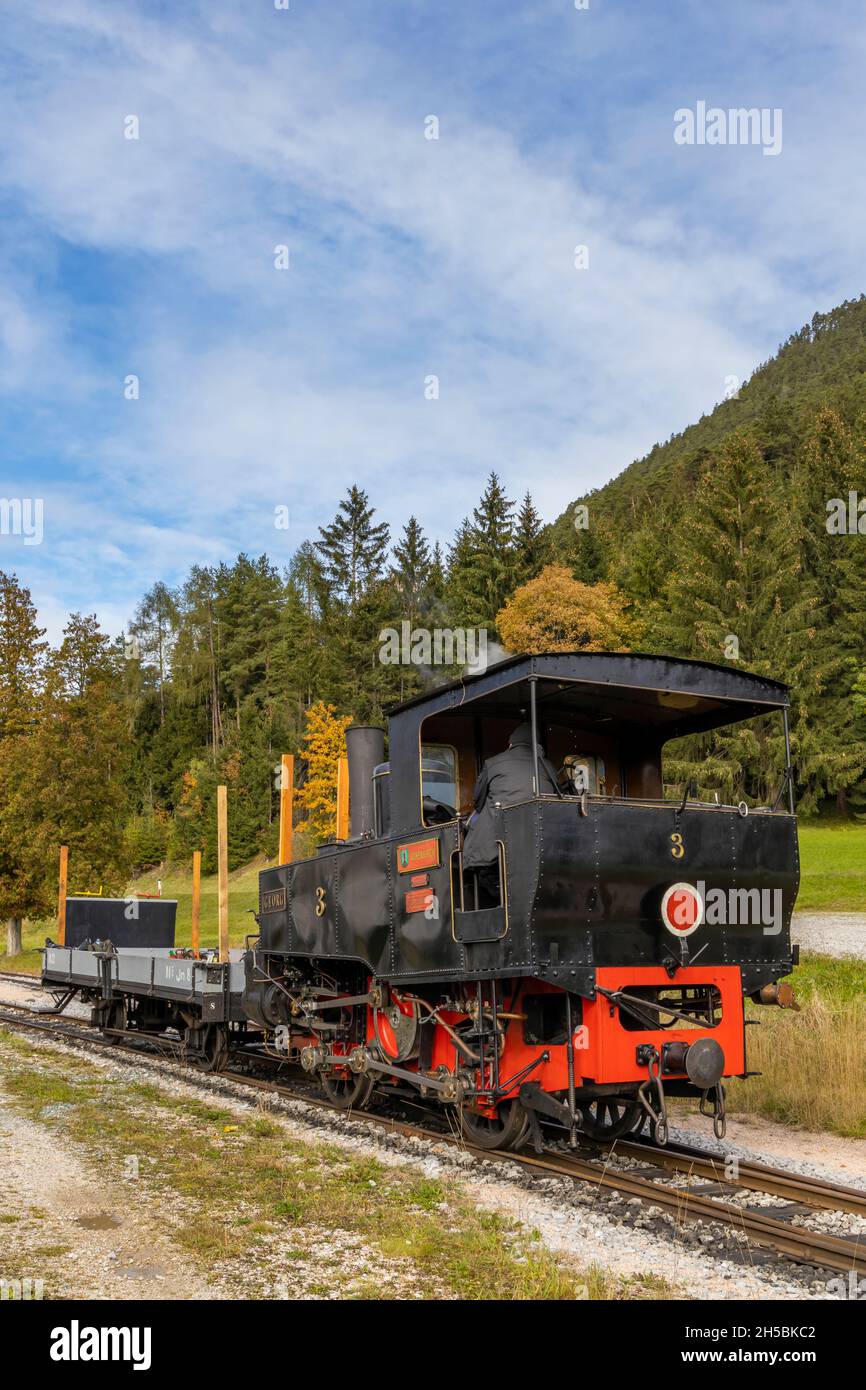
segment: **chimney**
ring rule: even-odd
[[[373,772],[375,767],[385,761],[384,744],[385,736],[384,729],[378,726],[352,725],[346,731],[346,744],[349,767],[350,839],[358,839],[375,830]]]

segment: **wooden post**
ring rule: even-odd
[[[198,958],[200,954],[200,887],[201,865],[201,851],[195,850],[193,854],[192,875],[191,937],[191,944],[194,956]]]
[[[62,946],[65,942],[66,912],[68,857],[68,848],[65,844],[60,849],[58,902],[57,925],[57,936],[58,944]]]
[[[281,760],[280,803],[279,864],[290,864],[293,859],[293,795],[294,761],[293,755],[283,754]]]
[[[227,832],[227,789],[224,784],[217,787],[218,875],[219,957],[219,962],[226,963],[229,958],[228,894],[228,868],[227,863],[228,855]]]
[[[348,761],[346,757],[339,759],[337,782],[337,812],[336,837],[338,841],[347,839],[349,834],[349,786]]]

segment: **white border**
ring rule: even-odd
[[[669,887],[662,898],[661,907],[661,918],[663,926],[676,938],[683,938],[692,934],[702,924],[704,915],[704,901],[696,886],[688,883],[678,882]],[[669,901],[674,894],[684,890],[690,892],[694,897],[698,905],[698,915],[693,925],[685,929],[681,929],[670,925],[666,916],[666,912]]]

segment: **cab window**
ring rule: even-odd
[[[458,763],[456,750],[452,745],[424,743],[421,750],[422,794],[424,824],[440,823],[456,818],[459,801]]]

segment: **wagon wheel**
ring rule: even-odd
[[[606,1097],[602,1096],[579,1105],[582,1117],[582,1130],[591,1139],[602,1141],[611,1141],[631,1133],[638,1133],[642,1127],[646,1116],[640,1103],[616,1097]]]
[[[470,1144],[483,1149],[518,1149],[528,1136],[529,1118],[524,1106],[516,1099],[500,1103],[494,1117],[485,1116],[463,1107],[459,1111],[462,1137]]]
[[[200,1045],[192,1054],[195,1065],[202,1071],[211,1072],[218,1072],[223,1069],[228,1058],[228,1033],[222,1024],[207,1024],[201,1036]]]
[[[321,1083],[324,1094],[331,1103],[342,1109],[363,1109],[367,1107],[372,1096],[376,1080],[372,1075],[355,1074],[346,1069],[346,1075],[321,1076]]]
[[[126,1030],[128,1023],[126,1000],[122,998],[111,1003],[106,1013],[102,1031],[112,1045],[119,1046],[123,1041],[122,1037],[106,1032],[106,1030]]]

